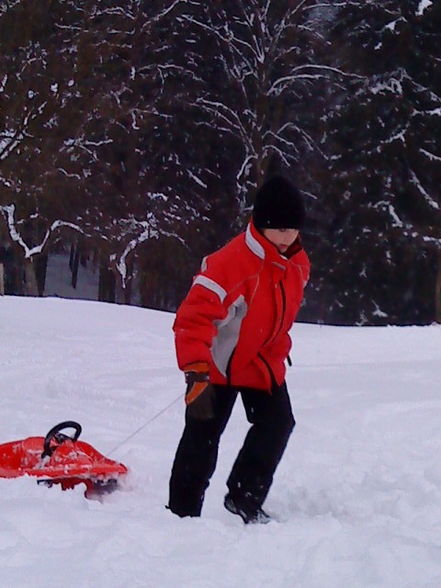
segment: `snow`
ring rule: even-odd
[[[429,111],[426,111],[425,113],[431,116],[441,116],[441,109],[440,107]]]
[[[72,273],[69,267],[69,254],[63,253],[51,253],[48,258],[48,262],[46,274],[45,288],[44,292],[45,296],[69,298],[79,298],[87,300],[96,300],[98,295],[99,270],[89,261],[86,267],[79,263],[76,289],[71,286],[72,277]]]
[[[418,8],[416,12],[416,16],[421,16],[424,14],[425,10],[429,8],[433,5],[433,1],[431,0],[421,0],[419,4]]]
[[[348,328],[298,324],[293,331],[293,366],[287,374],[297,425],[265,506],[277,519],[265,526],[247,526],[222,508],[226,477],[248,427],[239,401],[223,438],[217,467],[201,519],[179,519],[165,509],[169,471],[183,424],[183,380],[175,365],[171,327],[174,315],[138,308],[86,301],[0,297],[0,359],[2,389],[1,442],[43,434],[62,420],[75,420],[83,424],[82,438],[107,455],[126,464],[132,470],[122,490],[99,502],[86,500],[80,487],[70,491],[38,486],[32,478],[1,480],[0,539],[0,585],[17,588],[64,587],[239,588],[435,587],[441,585],[441,508],[440,429],[441,327],[360,327]]]
[[[391,31],[391,32],[395,32],[395,31],[397,24],[401,19],[397,19],[393,21],[392,21],[385,26],[385,29],[387,29]]]

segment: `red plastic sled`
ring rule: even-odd
[[[27,475],[39,478],[36,482],[50,487],[55,484],[60,484],[63,490],[70,489],[83,482],[86,486],[85,498],[96,498],[105,493],[111,492],[117,489],[119,478],[128,473],[127,466],[105,457],[89,444],[78,440],[82,430],[81,425],[73,421],[65,421],[52,428],[45,437],[33,437],[0,445],[0,478],[13,478]],[[66,428],[75,428],[75,435],[71,437],[59,432]]]

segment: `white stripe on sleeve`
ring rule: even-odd
[[[212,279],[202,275],[198,275],[193,282],[193,286],[197,284],[201,285],[205,287],[215,293],[219,298],[222,304],[227,294],[224,288],[217,283]]]

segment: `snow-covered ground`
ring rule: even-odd
[[[222,442],[218,467],[207,495],[201,519],[179,519],[165,509],[170,467],[183,424],[182,377],[175,366],[170,314],[96,302],[0,297],[0,380],[1,384],[0,443],[44,433],[62,420],[76,420],[83,425],[83,439],[114,459],[124,462],[132,470],[123,490],[106,497],[103,503],[85,500],[81,487],[68,491],[38,486],[33,478],[0,480],[0,587],[33,587],[272,588],[441,587],[441,327],[339,328],[299,324],[294,327],[293,365],[287,376],[297,424],[265,507],[278,519],[265,526],[244,526],[240,519],[223,510],[224,483],[248,425],[238,402]]]

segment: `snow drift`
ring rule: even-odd
[[[202,519],[179,519],[165,509],[169,471],[183,424],[183,380],[175,365],[171,314],[94,302],[2,297],[0,301],[0,358],[2,398],[0,443],[46,432],[53,424],[70,418],[82,424],[85,438],[106,455],[128,465],[131,472],[123,489],[98,502],[86,501],[81,490],[62,491],[38,486],[32,478],[0,480],[0,584],[17,588],[43,586],[201,588],[314,588],[383,586],[389,588],[441,586],[441,426],[441,327],[344,328],[299,324],[293,329],[293,367],[288,370],[288,381],[297,425],[265,506],[277,519],[268,525],[247,527],[222,508],[226,477],[248,427],[239,401],[221,443],[218,467],[207,495]]]

